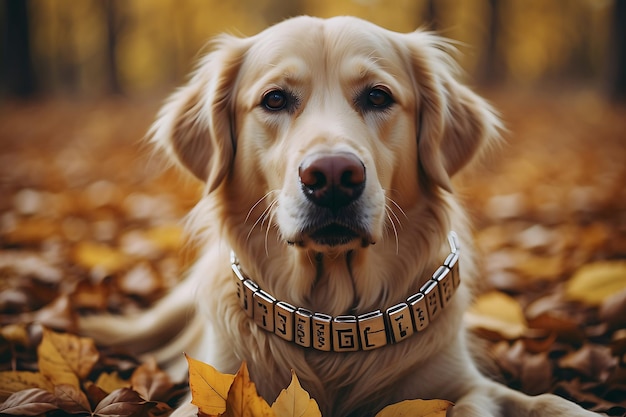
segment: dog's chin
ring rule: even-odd
[[[327,253],[347,251],[359,248],[365,248],[375,243],[370,234],[365,231],[355,229],[336,223],[332,223],[321,227],[309,230],[300,234],[298,238],[287,242],[300,248],[313,250],[317,252]]]

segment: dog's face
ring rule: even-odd
[[[154,140],[163,144],[193,173],[208,184],[209,193],[226,184],[230,195],[244,211],[252,233],[268,233],[277,229],[277,237],[286,244],[319,252],[337,252],[368,246],[401,229],[402,217],[423,199],[449,189],[449,178],[467,162],[486,139],[496,133],[497,120],[485,103],[453,79],[444,43],[437,37],[425,33],[398,34],[354,18],[319,19],[304,17],[285,21],[253,37],[244,39],[225,38],[203,62],[189,84],[175,95],[164,108],[152,132]]]

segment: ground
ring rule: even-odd
[[[475,307],[468,316],[468,324],[481,339],[493,362],[492,373],[507,384],[526,393],[555,392],[594,410],[614,416],[626,415],[626,124],[626,107],[610,103],[591,90],[526,92],[504,89],[483,92],[500,111],[507,127],[506,142],[468,170],[455,184],[475,223],[476,243],[482,254],[484,277]],[[0,107],[0,372],[0,402],[14,391],[43,384],[30,380],[19,386],[7,371],[36,371],[42,367],[42,333],[47,344],[60,334],[75,334],[77,315],[107,311],[127,314],[149,306],[180,278],[181,273],[194,257],[194,250],[182,244],[181,219],[197,200],[202,186],[174,169],[163,169],[161,160],[140,142],[158,109],[160,100],[112,98],[98,100],[45,99],[29,102],[5,101]],[[166,378],[154,364],[142,364],[132,354],[89,346],[96,354],[78,384],[77,392],[62,395],[87,398],[74,414],[95,412],[116,387],[131,386],[115,399],[124,404],[151,402],[150,414],[165,414],[184,386]],[[116,375],[117,380],[107,385],[102,375]],[[75,343],[60,338],[60,345]],[[52,415],[60,411],[38,410]]]

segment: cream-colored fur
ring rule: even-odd
[[[154,352],[156,336],[172,336],[172,343],[156,351],[162,361],[180,357],[183,350],[225,372],[235,372],[244,359],[261,394],[270,402],[289,382],[291,368],[320,406],[324,416],[369,416],[385,406],[406,399],[444,398],[455,402],[454,416],[593,416],[573,403],[551,395],[529,397],[484,378],[473,363],[462,325],[462,316],[470,300],[470,286],[478,276],[467,222],[452,189],[450,178],[499,136],[500,122],[488,104],[455,79],[455,67],[448,54],[450,46],[438,36],[423,32],[397,34],[355,18],[341,17],[326,20],[301,16],[290,19],[249,38],[221,37],[187,83],[166,102],[149,134],[150,140],[206,184],[206,193],[190,217],[190,229],[203,243],[204,249],[186,281],[150,311],[137,317],[84,319],[83,328],[102,341]],[[447,231],[456,230],[462,242],[461,285],[447,309],[425,330],[402,342],[366,352],[336,353],[301,348],[259,328],[238,305],[228,253],[234,249],[244,271],[269,293],[296,306],[332,315],[360,314],[393,306],[418,291],[447,255]],[[361,160],[367,174],[362,195],[353,204],[353,215],[359,227],[359,238],[330,246],[314,238],[306,227],[319,212],[303,193],[298,171],[306,157],[351,154]],[[389,101],[377,108],[368,98],[369,91],[385,92]],[[283,108],[267,108],[267,93],[281,93]],[[176,415],[194,415],[196,407],[184,404]],[[176,335],[177,329],[189,322],[187,329]]]

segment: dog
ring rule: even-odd
[[[475,363],[472,344],[468,344],[462,321],[478,274],[469,225],[450,179],[499,139],[502,125],[491,105],[459,82],[450,43],[430,32],[395,33],[354,17],[316,18],[303,16],[283,21],[250,38],[219,36],[186,84],[165,103],[147,138],[186,170],[205,183],[203,197],[190,216],[189,228],[202,245],[199,257],[185,281],[151,310],[134,318],[83,318],[82,328],[103,343],[132,346],[156,354],[163,362],[187,352],[224,372],[234,373],[245,360],[262,396],[271,402],[289,382],[292,368],[325,416],[371,416],[386,406],[407,399],[445,399],[454,402],[453,415],[465,417],[588,416],[597,415],[550,393],[531,398],[484,377]],[[188,402],[175,411],[176,416],[196,415],[197,408]],[[172,335],[172,343],[155,351],[156,345]]]

